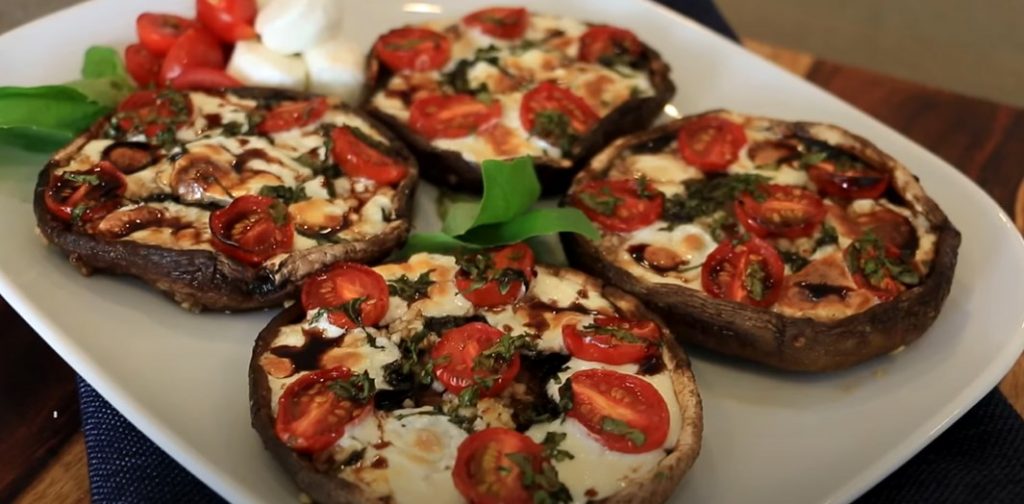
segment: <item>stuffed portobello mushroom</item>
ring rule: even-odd
[[[841,369],[893,351],[919,338],[936,318],[949,291],[956,266],[960,234],[907,168],[863,138],[831,125],[783,121],[717,111],[688,117],[618,140],[602,152],[576,177],[564,202],[582,209],[603,231],[595,243],[569,234],[562,239],[572,263],[639,297],[677,329],[681,339],[726,354],[789,370],[822,371]]]
[[[667,65],[656,52],[629,30],[530,12],[522,8],[492,8],[474,12],[455,22],[432,22],[395,29],[379,37],[368,57],[367,83],[362,106],[398,133],[419,158],[424,177],[443,186],[476,193],[482,190],[481,164],[482,160],[532,156],[546,194],[563,193],[578,167],[616,137],[648,127],[675,93]]]
[[[250,397],[253,425],[269,451],[289,471],[301,489],[317,502],[470,503],[664,502],[699,455],[702,431],[702,407],[688,359],[662,323],[633,297],[577,271],[534,264],[531,249],[519,244],[463,256],[417,254],[405,262],[373,267],[341,263],[306,280],[300,301],[280,314],[258,336],[250,362]]]
[[[403,243],[409,229],[408,203],[417,180],[417,166],[410,152],[371,119],[331,98],[273,90],[235,89],[222,91],[138,91],[121,103],[114,114],[97,122],[91,129],[56,154],[38,176],[34,205],[38,228],[44,238],[57,247],[85,274],[98,271],[139,277],[190,310],[244,310],[278,305],[290,297],[300,279],[334,261],[374,261]]]

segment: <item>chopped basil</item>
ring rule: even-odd
[[[646,175],[641,175],[635,179],[637,196],[643,199],[651,199],[655,197],[658,191],[652,191],[649,181]]]
[[[598,194],[583,192],[577,194],[579,201],[589,208],[602,215],[610,216],[614,215],[616,209],[622,201],[622,199],[614,195],[608,186],[602,186]]]
[[[780,256],[784,263],[789,266],[791,271],[794,273],[798,272],[809,264],[809,260],[796,252],[778,250]]]
[[[457,258],[457,263],[472,281],[469,290],[473,291],[479,289],[489,282],[493,281],[497,282],[500,293],[504,295],[511,289],[513,282],[526,282],[526,276],[523,271],[515,268],[504,268],[494,272],[494,263],[489,253],[485,252],[478,253],[460,254]]]
[[[563,421],[568,412],[573,408],[574,402],[574,395],[571,383],[571,378],[566,378],[563,384],[558,387],[559,400],[557,404],[563,416]]]
[[[303,186],[300,186],[295,188],[282,185],[277,185],[273,186],[262,186],[259,192],[259,196],[273,197],[288,205],[297,202],[309,199]]]
[[[700,217],[709,216],[726,209],[741,193],[750,192],[756,197],[764,195],[757,189],[770,180],[765,176],[753,174],[741,174],[700,180],[686,183],[685,196],[678,194],[666,199],[662,218],[672,223],[689,223]]]
[[[441,75],[442,83],[457,93],[475,95],[479,100],[490,96],[490,92],[486,82],[476,86],[471,86],[468,75],[469,71],[479,62],[487,63],[502,71],[499,62],[499,49],[493,45],[477,49],[472,59],[461,59],[453,69]]]
[[[551,460],[557,461],[570,460],[574,459],[574,455],[566,450],[558,448],[568,435],[562,432],[557,432],[551,431],[546,434],[541,444],[544,449],[544,456]]]
[[[802,156],[799,161],[800,168],[805,169],[821,162],[828,158],[828,152],[812,150]]]
[[[536,345],[534,341],[525,335],[514,336],[510,334],[504,334],[494,345],[483,351],[474,358],[473,366],[473,370],[497,371],[503,366],[511,362],[515,355],[525,350],[531,350],[535,349]]]
[[[590,323],[583,327],[583,330],[610,336],[615,339],[628,344],[637,344],[652,345],[656,343],[651,340],[643,338],[639,338],[630,331],[622,328],[597,325],[596,323]]]
[[[331,381],[327,386],[336,396],[342,399],[351,401],[362,404],[368,403],[372,398],[376,391],[376,387],[373,379],[369,376],[368,371],[364,370],[361,374],[355,375],[347,379]]]
[[[273,221],[276,226],[282,226],[286,224],[288,220],[288,213],[287,208],[280,200],[276,200],[267,208]]]
[[[620,435],[628,439],[634,446],[639,447],[645,443],[646,437],[643,432],[630,426],[625,422],[605,415],[601,420],[600,427],[602,431],[617,435]]]
[[[767,279],[765,270],[761,262],[751,262],[744,273],[744,287],[750,297],[755,300],[760,301],[764,298],[764,293],[766,286]]]
[[[572,128],[571,119],[564,113],[557,110],[541,110],[536,113],[534,117],[534,124],[530,132],[531,134],[541,138],[562,150],[563,153],[569,151],[578,139],[578,136]]]
[[[367,301],[367,297],[356,297],[344,303],[337,308],[348,317],[354,323],[359,326],[363,326],[363,323],[361,307]],[[369,342],[372,337],[367,333],[367,341]]]
[[[236,136],[240,135],[248,129],[248,125],[237,121],[231,121],[222,125],[221,131],[223,135],[228,136]]]
[[[73,225],[77,225],[81,223],[81,220],[85,212],[89,209],[88,205],[83,203],[75,206],[71,212],[71,222]]]
[[[822,226],[821,235],[815,240],[815,248],[817,249],[829,245],[838,243],[838,235],[836,229],[827,223]]]
[[[879,239],[870,230],[852,243],[848,248],[846,254],[847,266],[851,272],[864,274],[863,275],[873,287],[881,287],[887,277],[893,278],[905,285],[918,285],[921,280],[919,273],[902,260],[888,257],[885,252],[885,247]]]
[[[67,180],[84,185],[93,185],[91,186],[99,185],[101,182],[98,175],[73,172],[65,172],[61,175]]]
[[[565,485],[560,481],[556,470],[549,460],[541,461],[541,468],[539,472],[534,470],[534,462],[532,457],[523,453],[506,453],[506,458],[516,465],[520,471],[521,481],[523,488],[532,493],[534,504],[556,504],[572,502],[572,496]]]
[[[422,273],[414,280],[404,274],[399,277],[388,282],[389,295],[398,297],[408,302],[413,302],[426,296],[428,289],[435,283],[431,278],[431,273],[435,270],[431,269]]]

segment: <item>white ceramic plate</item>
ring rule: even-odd
[[[940,159],[850,106],[659,5],[637,0],[522,2],[535,9],[613,23],[633,29],[667,58],[680,91],[673,102],[684,114],[719,107],[786,118],[833,122],[864,135],[910,167],[963,233],[959,267],[945,309],[925,338],[902,352],[846,372],[822,376],[793,376],[747,367],[698,353],[693,362],[705,406],[704,451],[674,496],[673,502],[840,502],[854,499],[922,448],[993,387],[1024,348],[1023,282],[1006,280],[1024,278],[1024,244],[1008,219],[978,187]],[[294,502],[298,491],[267,454],[250,426],[246,372],[252,341],[273,313],[191,315],[138,282],[121,278],[79,276],[55,250],[45,248],[35,236],[31,202],[33,184],[44,158],[7,151],[0,153],[0,291],[51,346],[148,436],[228,500],[242,502]],[[1,84],[32,85],[74,79],[85,47],[94,44],[123,45],[134,39],[134,18],[142,11],[176,11],[190,16],[194,1],[133,1],[97,0],[73,7],[0,36]],[[354,40],[367,45],[389,27],[438,15],[456,17],[480,4],[468,1],[421,3],[348,1],[346,28]],[[437,225],[428,188],[423,189],[417,202],[420,230]]]

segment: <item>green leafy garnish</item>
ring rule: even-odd
[[[348,317],[354,323],[359,326],[363,326],[363,322],[361,308],[363,304],[367,301],[367,297],[356,297],[344,303],[337,308]],[[367,341],[371,339],[371,335],[367,335]]]
[[[510,334],[504,334],[493,346],[485,350],[474,358],[473,367],[474,370],[495,371],[508,364],[513,358],[517,354],[525,350],[533,350],[536,346],[534,341],[524,335],[514,336]]]
[[[556,110],[541,110],[536,113],[534,117],[534,124],[530,133],[541,138],[565,152],[569,151],[579,138],[573,129],[570,118],[563,112]]]
[[[836,229],[828,223],[822,225],[821,233],[815,242],[815,248],[817,249],[828,245],[837,244],[838,242],[838,235]]]
[[[789,266],[791,271],[794,273],[798,272],[809,264],[809,260],[803,256],[796,252],[779,250],[777,249],[780,256],[784,263]]]
[[[573,408],[574,402],[574,395],[571,383],[571,378],[566,378],[563,384],[559,386],[557,390],[559,395],[559,398],[557,404],[563,416],[563,421],[568,412]]]
[[[398,297],[408,302],[412,302],[425,297],[429,288],[435,283],[431,278],[431,273],[435,270],[431,269],[422,273],[414,280],[404,274],[399,277],[388,282],[389,295]]]
[[[451,71],[441,74],[442,83],[457,93],[474,95],[482,101],[490,100],[490,90],[485,82],[475,87],[470,84],[468,76],[469,70],[479,62],[487,63],[504,72],[499,63],[499,49],[493,45],[483,48],[478,48],[472,59],[461,59]]]
[[[905,285],[917,285],[921,282],[920,274],[912,267],[901,260],[888,257],[885,252],[885,246],[870,230],[852,243],[846,251],[846,260],[849,270],[854,273],[861,273],[873,287],[881,287],[888,275]]]
[[[276,198],[287,205],[300,201],[309,199],[303,186],[295,187],[296,188],[282,185],[264,186],[260,188],[259,195]]]
[[[656,343],[648,339],[638,337],[627,329],[610,326],[602,326],[595,323],[590,323],[581,328],[586,331],[591,331],[598,334],[608,335],[617,340],[629,344],[635,344],[652,345]]]
[[[582,192],[577,195],[579,201],[589,208],[602,215],[609,216],[614,215],[615,210],[622,201],[622,199],[614,195],[608,186],[602,186],[597,194],[589,192]]]
[[[77,225],[80,223],[84,213],[88,210],[89,206],[85,203],[76,205],[72,210],[71,215],[71,222],[73,225]]]
[[[0,87],[0,144],[5,144],[31,151],[42,152],[52,151],[66,144],[100,118],[107,114],[134,88],[124,69],[119,54],[112,48],[96,46],[86,51],[81,75],[82,79],[62,85],[51,85],[32,87]]]
[[[625,422],[605,415],[601,420],[600,427],[602,431],[617,435],[620,435],[628,439],[633,445],[638,447],[643,445],[646,441],[646,437],[642,431],[631,427]]]
[[[764,293],[766,280],[766,273],[761,262],[751,262],[744,273],[744,287],[750,297],[755,300],[760,301],[764,298]]]
[[[800,168],[804,169],[817,164],[828,158],[828,153],[824,151],[818,151],[812,150],[801,157],[799,161]]]
[[[572,496],[565,485],[560,481],[556,470],[549,460],[541,461],[541,471],[535,471],[532,457],[523,453],[507,453],[506,458],[515,464],[520,471],[522,486],[532,494],[534,504],[556,504],[572,502]],[[506,468],[505,473],[511,471]]]
[[[327,386],[336,396],[342,399],[359,403],[366,403],[370,401],[376,391],[375,381],[369,375],[365,369],[362,373],[343,380],[337,380],[330,382]]]
[[[287,223],[288,217],[287,207],[280,200],[276,200],[267,208],[273,221],[276,226],[282,226]]]
[[[686,190],[685,195],[675,195],[669,198],[665,202],[663,218],[669,222],[678,224],[689,223],[700,217],[710,216],[724,209],[736,199],[741,193],[750,192],[756,196],[759,192],[758,188],[770,180],[766,177],[754,174],[741,174],[732,176],[698,180],[686,183]]]
[[[99,185],[100,181],[98,176],[94,174],[89,174],[70,172],[65,172],[63,175],[64,178],[70,181],[85,185]]]
[[[569,460],[574,459],[574,455],[566,450],[558,448],[568,435],[563,432],[556,432],[552,431],[547,433],[541,444],[544,449],[544,455],[546,459],[557,461]]]
[[[399,256],[406,257],[418,252],[449,253],[467,251],[519,242],[533,237],[568,232],[579,234],[593,240],[600,236],[592,222],[578,208],[534,208],[541,194],[541,188],[531,158],[525,157],[502,161],[490,160],[482,162],[483,196],[480,200],[459,199],[447,202],[441,233],[413,233]]]

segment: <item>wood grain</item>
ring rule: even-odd
[[[31,477],[45,465],[70,436],[79,429],[78,404],[73,372],[14,311],[9,305],[0,300],[0,327],[4,328],[4,350],[0,354],[0,502],[9,502],[31,481]]]
[[[806,77],[912,138],[962,170],[981,185],[1008,212],[1012,211],[1016,200],[1018,223],[1024,233],[1024,172],[1018,165],[1024,158],[1024,116],[1013,108],[932,89],[865,71],[815,60],[811,55],[779,48],[751,40],[743,40],[747,47],[790,72]],[[0,323],[23,346],[0,355],[0,502],[8,502],[12,491],[32,481],[16,502],[20,504],[39,502],[58,504],[88,501],[89,491],[83,439],[80,433],[74,435],[37,477],[38,468],[77,427],[77,406],[70,371],[6,305],[0,302]],[[32,358],[52,369],[43,380],[51,392],[39,391],[39,397],[24,404],[25,394],[11,395],[11,387],[26,385],[3,371]],[[1020,413],[1024,416],[1024,360],[1024,355],[999,386]],[[53,409],[52,403],[60,404],[63,421],[55,423],[45,420]],[[9,403],[22,408],[13,424],[8,414]]]

